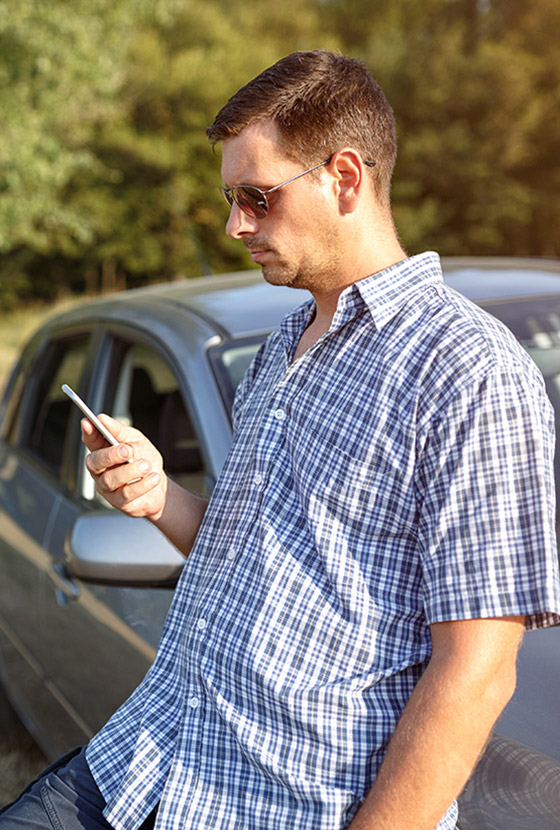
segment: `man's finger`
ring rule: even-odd
[[[86,465],[89,472],[95,476],[99,476],[107,470],[128,463],[133,457],[133,452],[130,446],[123,444],[109,447],[105,446],[100,449],[92,451],[86,460]]]

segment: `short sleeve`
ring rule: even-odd
[[[493,368],[483,377],[457,393],[425,432],[418,466],[417,487],[419,510],[419,545],[424,581],[424,604],[427,622],[526,615],[528,629],[560,623],[560,596],[558,558],[555,534],[554,453],[554,426],[552,409],[540,377],[513,369]]]

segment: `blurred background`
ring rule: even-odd
[[[393,190],[395,216],[405,248],[412,254],[431,247],[444,254],[560,256],[560,49],[560,5],[557,0],[282,0],[33,0],[0,0],[0,309],[9,310],[31,300],[52,301],[69,294],[92,294],[151,282],[247,267],[246,252],[223,234],[227,210],[218,191],[220,159],[211,151],[204,133],[219,108],[237,88],[269,64],[295,49],[330,48],[364,60],[384,89],[397,117],[400,149]]]

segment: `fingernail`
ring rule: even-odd
[[[126,446],[120,446],[119,449],[119,453],[120,457],[124,459],[128,459],[129,457],[129,448]]]
[[[146,473],[150,468],[150,464],[146,461],[141,461],[138,466],[139,466],[139,470],[143,473]]]

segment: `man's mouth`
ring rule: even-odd
[[[270,253],[270,249],[264,247],[253,245],[246,245],[247,249],[249,252],[254,263],[255,262],[260,262],[266,255]]]
[[[267,250],[251,250],[250,252],[252,261],[255,262],[260,262],[265,255],[267,254]]]

